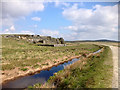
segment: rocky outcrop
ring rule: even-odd
[[[65,44],[65,42],[63,38],[54,38],[50,36],[46,36],[34,35],[4,35],[5,38],[14,38],[18,40],[19,39],[27,40],[27,41],[35,44],[39,43],[44,44]]]

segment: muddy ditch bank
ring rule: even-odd
[[[50,70],[52,67],[57,66],[60,64],[62,64],[66,62],[73,60],[72,59],[81,57],[81,55],[77,56],[76,56],[68,58],[68,60],[64,61],[62,61],[52,64],[45,66],[42,67],[44,68],[39,68],[31,70],[26,71],[22,71],[23,73],[16,76],[12,76],[8,78],[3,79],[5,80],[2,79],[2,84],[4,84],[12,80],[14,80],[18,78],[25,77],[23,76],[33,75],[37,73],[40,73],[40,71],[45,70]]]
[[[66,61],[64,61],[57,63],[53,65],[47,66],[41,69],[37,68],[37,69],[33,71],[35,72],[25,72],[24,74],[14,77],[9,78],[5,80],[2,84],[2,87],[5,88],[25,88],[31,85],[33,85],[37,83],[41,83],[42,84],[46,82],[49,78],[49,77],[55,75],[53,74],[59,71],[64,69],[64,67],[73,63],[76,61],[80,60],[81,55],[77,56],[75,56],[70,58]],[[103,47],[102,49],[96,51],[85,56],[86,57],[88,57],[92,55],[100,52],[103,51]]]

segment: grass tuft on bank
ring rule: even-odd
[[[67,59],[65,58],[64,60],[64,57],[70,58],[68,57],[80,55],[86,53],[90,53],[95,51],[99,49],[101,47],[91,44],[82,44],[78,43],[76,44],[72,44],[62,47],[53,47],[39,46],[30,43],[25,40],[19,39],[21,40],[17,40],[13,38],[4,38],[3,36],[2,41],[2,69],[3,71],[7,70],[11,70],[17,68],[15,67],[19,67],[19,69],[28,67],[35,68],[35,69],[39,67],[48,66],[50,62],[51,63],[57,63],[59,61],[63,60],[63,61]]]
[[[47,83],[43,85],[38,85],[37,83],[37,87],[36,86],[35,84],[32,88],[47,88],[46,87],[50,88],[53,87],[62,89],[65,88],[111,88],[112,80],[112,68],[113,70],[112,61],[112,56],[111,49],[109,47],[105,46],[104,49],[104,51],[92,56],[88,58],[80,58],[82,59],[78,61],[73,64],[68,66],[63,70],[60,71],[53,76],[50,77]]]

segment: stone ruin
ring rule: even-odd
[[[63,38],[54,38],[50,36],[46,36],[34,35],[4,35],[5,38],[14,38],[18,40],[21,39],[26,40],[31,43],[37,44],[65,44],[65,42]],[[56,46],[57,46],[58,45],[56,45]]]

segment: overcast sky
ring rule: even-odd
[[[10,33],[29,34],[35,34],[51,36],[56,37],[62,37],[66,40],[88,40],[105,39],[118,40],[118,3],[116,2],[69,2],[23,2],[19,0],[16,0],[16,2],[2,2],[2,27],[0,27],[1,30],[0,33]]]

